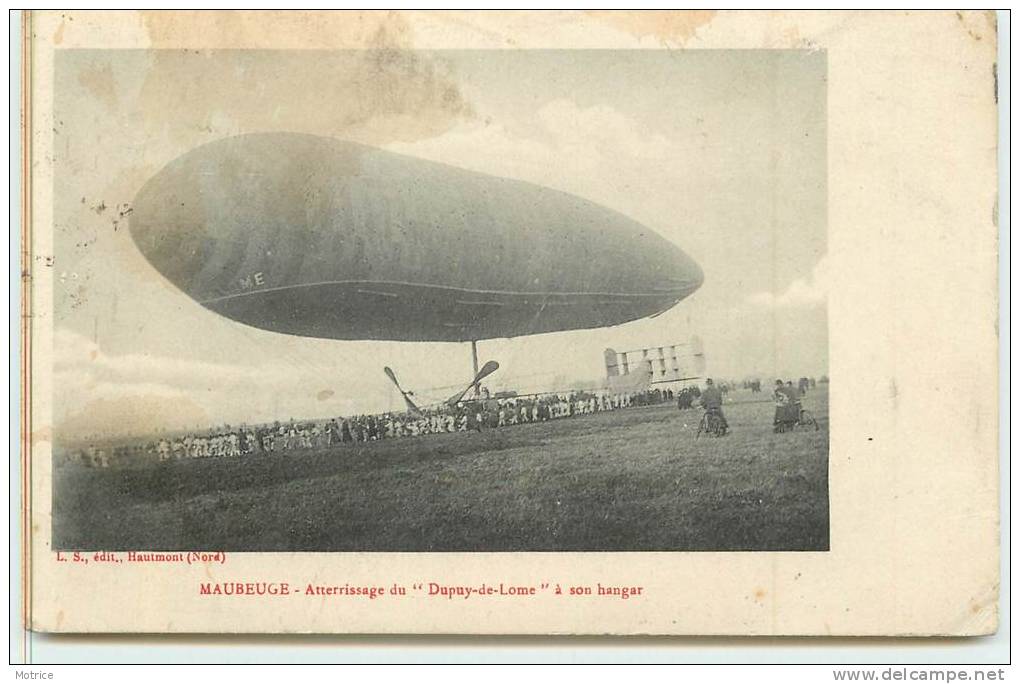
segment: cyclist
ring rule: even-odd
[[[774,393],[775,407],[774,432],[783,432],[794,426],[799,419],[800,409],[800,399],[791,383],[784,386],[782,380],[777,379]]]
[[[706,380],[706,388],[701,394],[700,401],[707,414],[712,414],[716,416],[720,422],[721,426],[724,431],[729,427],[722,410],[723,397],[722,393],[714,384],[712,378]]]
[[[805,393],[806,392],[798,387],[794,387],[791,381],[787,381],[786,384],[787,391],[790,395],[796,408],[796,412],[790,415],[794,415],[799,420],[802,407],[802,398]]]

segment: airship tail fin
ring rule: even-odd
[[[491,360],[486,362],[473,379],[463,390],[447,399],[445,403],[449,406],[453,406],[460,402],[470,389],[475,386],[483,379],[500,368],[498,362]]]
[[[395,374],[389,366],[384,367],[384,372],[393,383],[401,394],[406,404],[408,411],[413,415],[421,415],[421,412],[419,408],[411,399],[408,393],[402,389],[397,379]]]

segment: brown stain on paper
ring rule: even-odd
[[[33,446],[40,442],[47,442],[52,443],[53,439],[53,431],[52,426],[47,425],[41,427],[36,430],[32,431],[30,441]]]
[[[599,10],[588,10],[588,15],[640,39],[649,36],[653,37],[663,44],[674,44],[682,46],[694,37],[700,29],[706,26],[715,18],[717,10],[688,10],[684,11],[652,10],[619,11]]]
[[[184,148],[237,133],[278,130],[330,136],[378,146],[435,137],[475,114],[443,57],[413,49],[412,30],[403,14],[390,12],[141,12],[142,22],[152,44],[151,63],[140,93],[139,109],[159,115],[143,117],[153,136],[168,136]],[[233,53],[222,48],[245,48]],[[341,45],[360,49],[337,49]],[[217,50],[203,49],[216,44]]]
[[[145,10],[139,12],[142,26],[154,49],[180,48],[184,47],[203,48],[214,46],[220,49],[257,49],[270,47],[278,49],[329,50],[345,47],[358,49],[369,47],[378,32],[383,29],[398,45],[411,48],[411,27],[404,13],[393,11],[315,11],[269,10],[260,11],[200,10],[179,10],[171,11]]]
[[[995,36],[997,29],[997,18],[994,10],[983,10],[979,11],[958,11],[954,14],[970,38],[976,42],[980,42],[989,36]]]
[[[112,111],[117,109],[118,101],[114,77],[111,66],[108,64],[102,67],[81,70],[78,77],[79,82],[91,96],[105,105]]]

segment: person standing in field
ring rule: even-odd
[[[720,389],[715,386],[712,378],[706,379],[706,388],[701,395],[701,403],[706,412],[713,413],[718,416],[724,429],[728,429],[728,424],[722,411],[723,395]]]
[[[799,418],[800,404],[796,391],[789,381],[785,386],[781,380],[777,379],[774,394],[775,405],[774,432],[781,432],[785,431],[794,425]]]

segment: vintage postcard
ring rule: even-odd
[[[25,320],[26,624],[38,631],[578,634],[973,635],[996,631],[998,594],[996,32],[994,15],[982,13],[520,12],[53,12],[30,13],[25,48]]]

